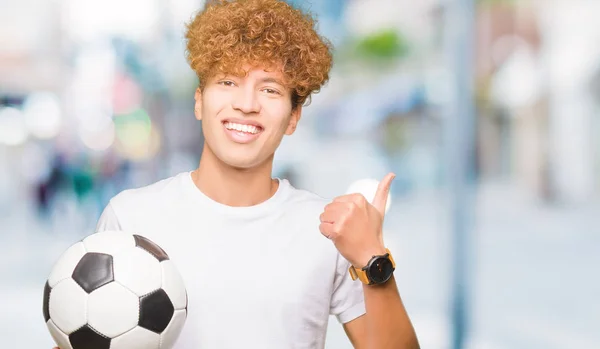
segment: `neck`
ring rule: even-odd
[[[277,191],[278,185],[278,181],[271,178],[273,156],[271,157],[262,164],[256,167],[248,169],[244,169],[236,168],[226,164],[219,160],[205,143],[199,166],[192,174],[192,178],[196,186],[201,191],[207,196],[215,201],[228,206],[237,207],[244,207],[256,205],[269,199]]]

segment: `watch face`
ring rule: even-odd
[[[378,284],[385,283],[390,278],[393,273],[394,269],[392,262],[387,258],[376,258],[368,268],[368,274],[369,278],[373,283]]]

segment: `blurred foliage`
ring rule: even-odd
[[[355,48],[357,54],[360,58],[373,59],[396,59],[408,54],[408,45],[407,40],[394,29],[386,29],[367,36],[357,41]]]
[[[370,63],[377,65],[378,69],[382,69],[388,64],[392,65],[398,62],[407,56],[410,51],[410,47],[407,39],[395,29],[390,28],[378,31],[366,36],[350,38],[346,41],[336,47],[335,54],[336,65],[344,65],[344,63]]]

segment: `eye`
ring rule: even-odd
[[[232,81],[226,80],[222,80],[224,81],[219,81],[218,84],[225,86],[235,86],[235,83]]]
[[[269,94],[281,94],[276,90],[268,88],[262,90],[266,92]]]

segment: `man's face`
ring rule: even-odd
[[[292,111],[291,91],[283,85],[283,75],[280,71],[271,69],[243,67],[249,72],[244,78],[231,75],[217,75],[207,81],[203,91],[196,90],[196,118],[201,121],[206,144],[219,160],[232,167],[248,169],[258,166],[271,159],[285,134],[291,135],[294,131],[301,114],[301,106]]]

